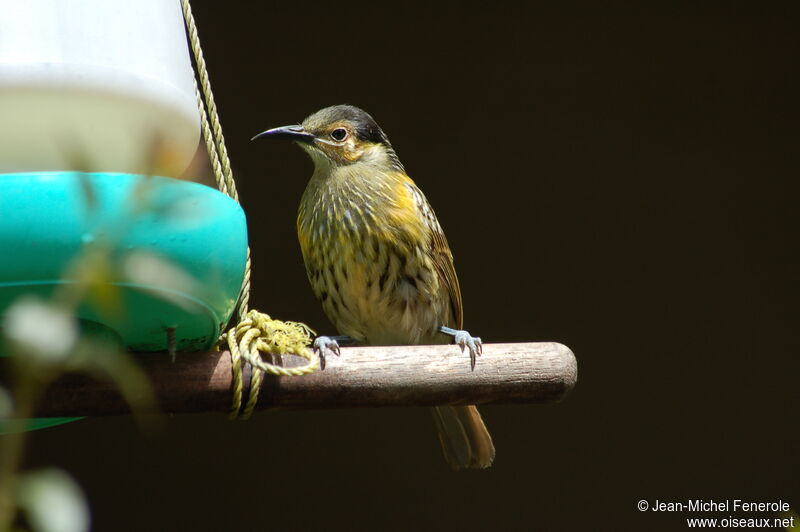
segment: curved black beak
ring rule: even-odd
[[[300,142],[310,143],[315,139],[314,135],[307,133],[301,125],[288,125],[267,130],[252,137],[251,141],[257,139],[266,137],[271,138],[289,140]]]

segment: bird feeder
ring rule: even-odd
[[[244,276],[247,253],[247,236],[244,212],[233,199],[205,185],[173,178],[185,172],[197,150],[201,130],[194,78],[179,0],[138,0],[134,2],[109,2],[105,0],[0,0],[0,166],[0,246],[5,257],[0,263],[0,315],[22,294],[50,295],[60,284],[75,282],[65,274],[71,261],[89,245],[111,245],[113,258],[142,251],[183,273],[187,283],[151,285],[112,275],[107,281],[120,295],[118,312],[103,313],[88,304],[78,308],[78,318],[114,331],[128,349],[139,351],[210,349],[234,311]],[[168,175],[153,178],[153,150],[168,158],[170,164],[158,167]],[[146,191],[146,208],[135,214],[136,206],[130,200]]]
[[[130,257],[141,251],[188,275],[191,281],[151,284],[122,276],[103,279],[119,296],[121,312],[100,312],[88,304],[77,309],[78,317],[95,329],[114,334],[132,351],[192,350],[183,357],[139,357],[140,366],[150,375],[159,406],[169,413],[220,410],[245,419],[257,408],[300,408],[370,406],[425,406],[511,402],[551,402],[561,400],[575,385],[578,367],[572,351],[558,343],[486,344],[477,376],[462,359],[448,355],[454,346],[350,347],[319,373],[319,357],[306,347],[310,332],[303,324],[281,322],[247,307],[249,268],[245,219],[237,197],[197,34],[188,0],[139,0],[131,3],[102,0],[0,0],[0,214],[0,315],[24,293],[45,296],[76,280],[63,273],[74,257],[95,245],[113,246],[113,257]],[[53,384],[37,413],[49,416],[77,416],[125,413],[129,408],[106,383],[70,373]],[[180,179],[193,157],[202,131],[221,192]],[[154,145],[170,161],[161,177],[152,177]],[[185,22],[201,86],[197,91],[186,40]],[[238,324],[222,337],[218,336],[236,309]],[[140,198],[145,190],[149,209],[139,210],[130,198]],[[218,338],[224,338],[228,351],[207,351]],[[261,382],[267,382],[266,398],[258,403]],[[29,425],[33,428],[63,421],[51,419]],[[264,378],[265,374],[280,377],[307,375],[303,379]],[[9,375],[0,364],[0,378]]]

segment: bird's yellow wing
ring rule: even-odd
[[[453,316],[455,323],[451,325],[457,329],[463,329],[463,311],[461,294],[458,280],[454,266],[453,257],[444,233],[436,220],[435,226],[432,231],[432,235],[430,253],[437,272],[441,280],[444,284],[449,294]]]
[[[454,323],[441,323],[447,326],[463,329],[463,312],[460,288],[454,265],[453,256],[445,235],[432,208],[421,190],[415,185],[411,179],[406,177],[406,184],[416,205],[423,222],[430,234],[430,242],[428,252],[440,281],[446,289],[451,303],[452,315]]]

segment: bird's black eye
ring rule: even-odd
[[[339,142],[344,141],[347,136],[347,130],[343,128],[337,128],[330,132],[330,134],[331,138],[336,141]]]

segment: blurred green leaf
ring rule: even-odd
[[[87,213],[91,213],[96,210],[99,202],[94,188],[86,172],[76,172],[75,174],[78,179],[81,191],[86,201],[86,207]]]
[[[85,372],[97,378],[110,380],[118,389],[123,397],[129,404],[132,412],[141,424],[154,421],[153,418],[144,419],[141,414],[150,413],[158,413],[155,397],[149,378],[132,356],[122,350],[119,344],[99,338],[86,335],[79,341],[74,353],[69,357],[65,371],[78,371]]]
[[[0,386],[0,420],[5,420],[11,417],[13,410],[13,400],[11,395],[5,387]]]
[[[94,306],[103,313],[113,315],[118,315],[122,311],[120,288],[114,284],[116,274],[115,267],[111,257],[112,253],[111,247],[105,242],[98,241],[84,247],[81,252],[72,260],[64,274],[64,278],[72,280],[75,282],[60,284],[53,298],[66,307],[76,308],[83,300]]]
[[[202,293],[204,287],[190,275],[166,259],[146,251],[132,251],[123,260],[123,274],[126,280],[142,287],[155,289],[158,296],[179,306],[186,307],[188,302],[181,294],[191,294],[199,297]]]
[[[35,532],[83,532],[89,530],[90,522],[90,511],[82,490],[72,477],[60,469],[45,469],[26,474],[20,477],[17,488],[18,504],[25,513],[28,521]]]
[[[79,337],[78,322],[74,315],[59,306],[49,303],[34,296],[26,296],[18,300],[8,308],[4,316],[3,329],[6,339],[11,345],[11,352],[21,355],[20,359],[25,362],[37,362],[51,365],[63,362],[74,347]]]

